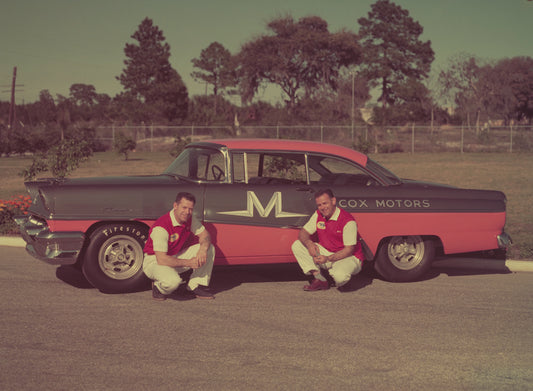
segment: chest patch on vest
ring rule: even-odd
[[[326,227],[325,222],[321,221],[317,223],[317,229],[319,229],[324,230]]]
[[[179,240],[179,234],[177,233],[175,233],[171,235],[170,238],[170,242],[175,242]]]

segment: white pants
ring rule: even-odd
[[[176,290],[183,281],[179,274],[191,269],[188,267],[172,267],[157,264],[156,255],[149,255],[145,254],[143,262],[143,270],[147,277],[153,280],[160,292],[164,294],[169,294]],[[210,281],[214,261],[215,253],[214,245],[210,245],[207,252],[207,259],[205,264],[201,267],[193,271],[190,277],[188,285],[189,290],[195,290],[199,285],[208,286]],[[175,256],[178,258],[189,259],[197,255],[201,244],[195,244],[183,250]]]
[[[343,259],[333,262],[328,262],[319,265],[315,263],[307,248],[300,240],[296,240],[292,246],[292,251],[298,263],[306,275],[310,275],[313,270],[327,269],[330,275],[334,280],[337,287],[343,286],[351,279],[352,275],[355,275],[361,271],[362,266],[360,260],[353,255]],[[316,242],[319,249],[320,254],[327,256],[334,254]]]

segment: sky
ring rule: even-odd
[[[48,90],[55,98],[57,94],[68,96],[70,85],[78,83],[93,85],[97,92],[114,96],[124,90],[116,79],[124,68],[124,48],[126,43],[137,43],[131,37],[145,17],[149,17],[162,31],[171,49],[170,62],[184,80],[190,95],[205,94],[205,85],[194,81],[190,75],[193,70],[191,60],[200,56],[201,51],[217,40],[233,54],[237,53],[242,45],[267,31],[266,24],[274,18],[290,14],[295,19],[315,15],[327,21],[330,33],[345,29],[358,33],[359,26],[357,20],[368,15],[375,0],[126,0],[17,0],[3,2],[0,11],[0,101],[9,101],[14,66],[17,68],[16,100],[18,104],[36,101],[41,90]],[[407,10],[410,16],[425,28],[420,40],[430,41],[435,54],[432,71],[445,68],[452,57],[464,53],[486,60],[520,56],[533,56],[533,0],[391,0],[396,4]],[[262,99],[271,100],[277,97],[258,96]]]

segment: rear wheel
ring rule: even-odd
[[[100,227],[91,235],[89,245],[86,252],[82,268],[84,274],[88,281],[96,288],[104,292],[112,293],[138,291],[146,286],[147,280],[142,270],[143,256],[143,248],[148,236],[148,228],[142,225],[126,224],[112,224]]]
[[[395,236],[385,240],[378,251],[375,262],[375,268],[382,277],[389,281],[398,282],[412,281],[420,278],[430,269],[435,253],[435,246],[433,241],[419,236]]]

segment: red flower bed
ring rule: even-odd
[[[20,196],[15,196],[8,200],[0,200],[0,234],[14,234],[18,233],[18,229],[13,219],[14,216],[26,214],[28,213],[27,211],[31,204],[31,199],[29,195],[18,195]]]

